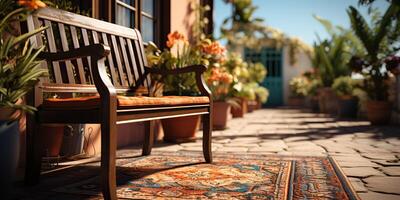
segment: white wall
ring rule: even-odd
[[[305,72],[309,70],[311,70],[312,66],[311,61],[309,57],[306,53],[302,52],[300,52],[297,56],[297,62],[292,66],[289,61],[289,48],[284,46],[283,51],[283,81],[283,94],[284,102],[285,106],[288,102],[288,99],[290,94],[289,85],[290,80],[294,77],[300,75]]]

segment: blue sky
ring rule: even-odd
[[[264,23],[269,26],[279,29],[290,36],[295,36],[301,38],[305,43],[312,44],[315,39],[316,41],[316,32],[322,38],[328,37],[328,35],[321,24],[312,17],[313,14],[329,20],[335,25],[340,25],[344,27],[350,27],[350,24],[346,10],[350,5],[356,6],[365,15],[367,14],[367,10],[366,6],[358,7],[357,0],[253,0],[254,5],[259,6],[254,16],[266,19]],[[219,30],[223,20],[230,15],[231,7],[223,2],[223,0],[214,0],[214,15],[215,31],[217,38],[219,35]],[[383,12],[387,8],[388,4],[385,0],[377,0],[373,5],[378,8]]]

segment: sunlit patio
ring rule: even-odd
[[[4,199],[107,199],[275,199],[279,200],[306,199],[400,199],[400,22],[400,0],[309,1],[219,0],[101,0],[82,1],[70,0],[0,0],[0,193]]]
[[[230,121],[228,129],[221,131],[214,131],[213,138],[213,151],[215,155],[226,154],[280,155],[289,157],[308,156],[332,156],[339,164],[361,199],[400,199],[400,194],[397,187],[400,183],[400,163],[398,146],[400,142],[398,126],[371,126],[369,122],[362,120],[349,120],[339,119],[322,114],[313,113],[308,110],[302,110],[286,108],[258,110],[248,114],[243,118],[237,118]],[[54,174],[45,175],[41,184],[32,188],[21,188],[22,192],[18,196],[23,199],[36,196],[36,199],[71,199],[79,198],[96,199],[96,196],[70,195],[54,192],[54,188],[59,188],[77,178],[76,176],[85,171],[85,167],[93,170],[92,175],[97,171],[98,158],[93,158],[66,163],[61,163],[62,167],[70,169],[60,172],[54,172]],[[202,152],[201,133],[197,132],[197,141],[180,144],[173,144],[160,141],[156,144],[153,150],[154,155],[167,152],[174,154],[194,153],[198,155]],[[134,146],[118,150],[118,163],[122,164],[139,156],[141,152],[141,146]],[[81,165],[70,168],[72,163]],[[91,163],[85,165],[81,163]]]

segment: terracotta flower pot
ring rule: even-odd
[[[227,122],[231,114],[231,106],[229,103],[225,102],[213,102],[213,129],[220,130],[225,129],[227,124]]]
[[[46,157],[56,157],[60,155],[60,152],[63,140],[64,132],[64,125],[62,124],[42,124],[40,127],[41,136],[42,140],[42,144],[43,150],[42,155]]]
[[[247,107],[248,109],[249,114],[251,112],[252,112],[257,109],[257,101],[253,100],[252,101],[248,101]]]
[[[257,100],[256,110],[257,109],[262,109],[262,105],[263,103],[261,101]]]
[[[305,98],[303,97],[289,97],[288,101],[288,105],[292,107],[298,107],[296,108],[304,107],[305,105]]]
[[[390,122],[391,114],[391,103],[386,101],[375,101],[371,100],[367,102],[367,117],[370,122],[375,125],[382,125],[387,124]]]
[[[247,113],[247,100],[243,99],[242,98],[239,102],[240,107],[233,106],[231,110],[231,111],[233,118],[245,117],[244,116],[244,114]]]
[[[193,141],[195,138],[195,134],[198,129],[199,129],[200,121],[200,116],[196,115],[198,116],[189,116],[174,118],[166,119],[162,119],[161,122],[163,127],[164,133],[164,141],[176,143],[179,143]]]
[[[337,114],[338,106],[338,102],[337,97],[335,93],[331,88],[327,87],[323,88],[322,87],[319,91],[319,107],[321,112],[326,113],[333,114]]]
[[[320,111],[319,107],[319,103],[317,102],[319,102],[318,97],[312,97],[310,100],[310,107],[313,113],[314,112],[318,112]]]
[[[11,108],[0,107],[0,121],[5,121],[14,120],[20,117],[21,116],[21,112],[22,111]],[[19,99],[15,104],[19,105],[23,103],[22,99]]]

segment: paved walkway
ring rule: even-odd
[[[387,200],[394,199],[400,199],[400,127],[392,126],[376,127],[370,126],[369,122],[361,121],[340,120],[321,114],[310,113],[305,111],[289,109],[263,109],[248,114],[243,118],[234,119],[229,122],[229,129],[213,132],[213,151],[217,152],[254,153],[288,155],[301,155],[310,156],[331,155],[336,159],[362,199],[383,199]],[[194,142],[177,145],[163,144],[157,144],[153,151],[201,151],[201,139]],[[197,136],[201,137],[200,131]]]

